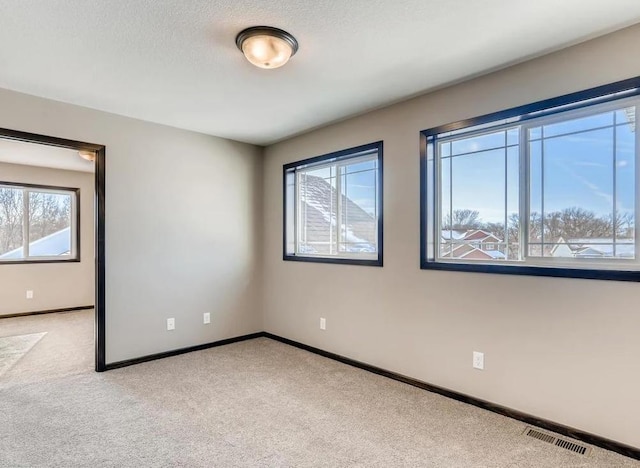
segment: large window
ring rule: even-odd
[[[382,142],[379,142],[289,164],[284,166],[284,259],[382,266]]]
[[[424,154],[422,160],[422,268],[634,280],[640,279],[640,254],[636,243],[638,179],[638,122],[636,118],[640,80],[635,79],[475,119],[472,124],[458,123],[423,132]]]
[[[48,187],[0,182],[0,263],[44,262],[51,261],[73,261],[79,259],[78,215],[78,190],[53,187]]]

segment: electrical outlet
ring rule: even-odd
[[[322,330],[326,330],[326,319],[324,318],[320,318],[320,329]]]
[[[484,353],[475,351],[473,353],[473,368],[481,370],[484,370]]]
[[[211,320],[210,312],[209,314],[208,312],[203,314],[203,323],[206,324],[210,324]]]
[[[34,294],[33,290],[27,290],[26,293],[26,299],[33,299],[34,295]]]
[[[175,328],[175,318],[168,318],[167,321],[167,330],[174,330]]]

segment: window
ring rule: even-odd
[[[79,236],[78,227],[79,189],[71,189],[0,182],[0,263],[48,262],[57,261],[79,261]]]
[[[284,165],[284,260],[290,260],[382,266],[382,142],[370,144],[293,163]]]
[[[639,125],[636,116],[640,98],[640,77],[574,94],[474,119],[422,132],[424,149],[421,168],[421,206],[422,218],[421,251],[423,268],[630,280],[640,280],[640,253],[637,248],[638,140]]]

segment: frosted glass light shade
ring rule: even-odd
[[[277,68],[287,63],[292,53],[292,47],[285,41],[276,37],[264,35],[256,35],[245,40],[242,46],[242,51],[249,62],[258,67],[268,69]]]
[[[78,152],[79,156],[86,160],[91,162],[95,161],[96,157],[96,155],[95,151],[81,150],[79,151]]]
[[[275,28],[263,26],[259,26],[246,29],[237,35],[236,39],[236,43],[238,47],[243,53],[249,62],[258,67],[266,69],[272,69],[280,67],[287,63],[291,56],[295,54],[298,48],[298,44],[295,38],[285,31]]]

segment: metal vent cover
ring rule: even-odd
[[[591,451],[591,448],[570,439],[559,437],[528,426],[523,434],[527,436],[535,438],[544,442],[549,443],[561,448],[583,455],[590,455]]]

